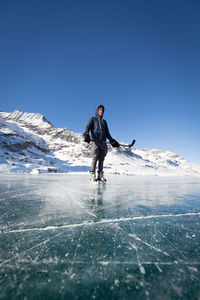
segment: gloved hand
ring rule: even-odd
[[[118,142],[114,139],[112,139],[111,138],[110,143],[112,146],[113,147],[119,147],[120,146]]]
[[[84,133],[83,136],[84,142],[90,143],[91,139],[90,141],[90,135],[88,133]]]

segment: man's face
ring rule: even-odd
[[[98,114],[99,116],[103,116],[103,109],[101,108],[98,109]]]

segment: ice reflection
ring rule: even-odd
[[[91,212],[92,210],[95,215],[95,217],[94,221],[97,222],[105,218],[104,207],[103,198],[104,200],[104,194],[106,190],[106,184],[102,183],[97,183],[97,186],[95,190],[94,188],[94,192],[89,200],[91,204],[90,206]]]
[[[173,178],[165,177],[167,178],[159,177],[142,177],[124,176],[110,176],[109,181],[107,185],[99,183],[100,184],[91,184],[86,176],[72,175],[71,179],[69,175],[54,181],[49,181],[46,186],[38,189],[38,196],[42,197],[51,205],[57,204],[62,206],[64,209],[69,206],[75,201],[77,205],[83,203],[88,199],[97,198],[102,198],[106,205],[115,205],[119,199],[122,200],[122,204],[141,205],[148,207],[164,205],[172,205],[188,195],[196,195],[199,191],[199,185],[200,179],[196,178]]]
[[[26,199],[37,199],[39,205],[30,207],[29,211],[32,215],[28,222],[24,222],[24,226],[30,227],[31,222],[33,226],[63,226],[71,224],[80,224],[84,222],[98,222],[103,219],[107,220],[118,219],[133,219],[136,217],[150,216],[151,218],[158,215],[184,214],[186,212],[199,212],[199,200],[198,196],[200,193],[199,184],[200,180],[197,178],[172,178],[144,177],[112,176],[108,177],[108,184],[101,183],[91,184],[86,176],[82,175],[75,175],[51,176],[43,175],[30,178],[24,181],[17,177],[17,183],[13,182],[18,191],[16,195],[20,196],[22,190],[25,190],[25,195]],[[22,189],[21,182],[25,182]],[[38,207],[40,210],[38,219]]]

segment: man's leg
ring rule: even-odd
[[[107,154],[108,149],[106,143],[104,143],[99,149],[99,158],[98,171],[99,175],[101,173],[103,173],[103,165],[105,157]]]
[[[92,142],[91,147],[92,159],[92,163],[90,172],[95,173],[96,169],[96,165],[99,158],[99,147],[94,143],[96,142]]]

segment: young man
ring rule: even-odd
[[[90,172],[90,179],[93,181],[99,180],[105,182],[106,180],[104,176],[103,169],[103,162],[108,150],[106,142],[107,137],[113,147],[119,147],[119,143],[114,139],[112,137],[109,132],[108,126],[106,120],[103,119],[104,110],[105,110],[103,105],[100,105],[96,108],[95,112],[95,116],[90,118],[86,127],[83,135],[84,139],[85,142],[90,143],[91,139],[90,138],[89,132],[91,131],[92,139],[91,151],[92,155],[92,164]],[[96,178],[96,173],[95,175],[97,162],[98,160],[98,178]]]

